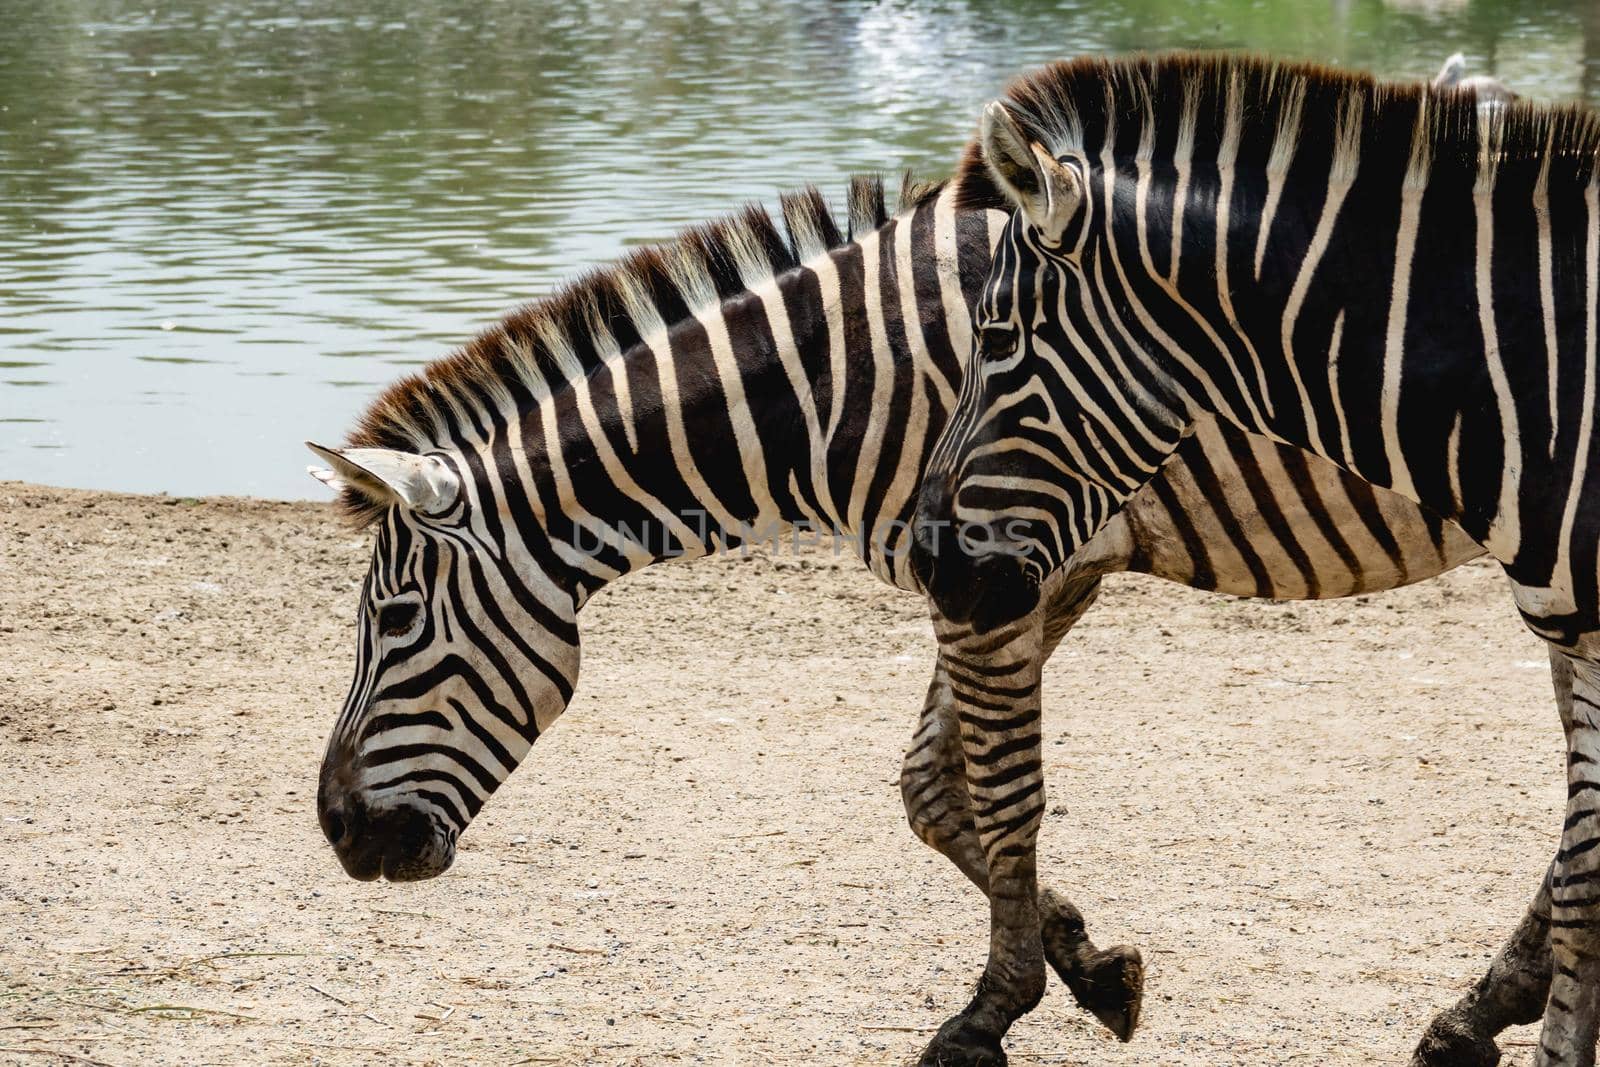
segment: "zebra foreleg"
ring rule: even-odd
[[[1550,932],[1552,974],[1536,1067],[1594,1067],[1600,1010],[1600,633],[1585,633],[1563,646],[1572,672],[1572,700],[1561,710],[1567,745],[1568,801],[1561,842],[1550,877]],[[1531,626],[1540,616],[1541,602],[1518,584],[1518,604]]]
[[[1551,985],[1550,906],[1550,882],[1554,869],[1552,864],[1532,905],[1510,937],[1504,943],[1484,976],[1454,1005],[1433,1017],[1413,1056],[1412,1067],[1496,1067],[1501,1054],[1493,1038],[1510,1025],[1532,1023],[1543,1015]]]
[[[923,1054],[919,1067],[999,1067],[1007,1062],[1000,1042],[1012,1023],[1041,1000],[1046,980],[1036,868],[1036,836],[1044,808],[1040,747],[1039,680],[1043,639],[1039,612],[1020,622],[980,636],[936,618],[941,644],[941,667],[947,678],[959,726],[973,825],[985,863],[991,922],[990,949],[987,963],[968,1007],[945,1023]]]
[[[987,860],[980,845],[967,792],[966,772],[959,727],[943,664],[937,664],[919,725],[902,767],[901,790],[911,828],[920,839],[946,857],[982,891],[988,893]],[[1042,943],[1046,959],[1078,1002],[1124,1042],[1130,1039],[1140,1016],[1144,971],[1138,949],[1118,944],[1101,951],[1089,939],[1082,913],[1064,896],[1042,887],[1039,892]]]
[[[1484,976],[1456,1004],[1436,1015],[1426,1030],[1413,1056],[1412,1067],[1492,1067],[1500,1061],[1500,1052],[1493,1038],[1510,1025],[1532,1023],[1542,1016],[1550,991],[1552,968],[1550,937],[1551,882],[1556,867],[1552,862],[1527,913],[1499,951]],[[1550,655],[1554,690],[1563,723],[1572,716],[1572,672],[1566,656],[1552,647]]]

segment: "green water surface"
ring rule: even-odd
[[[634,244],[806,182],[819,184],[837,204],[852,171],[947,173],[984,103],[1014,72],[1084,52],[1179,47],[1251,48],[1369,68],[1389,77],[1429,77],[1453,50],[1528,96],[1600,102],[1600,0],[1227,0],[826,2],[795,0],[524,2],[216,0],[0,0],[0,478],[126,490],[316,497],[301,439],[337,440],[375,388],[459,342],[507,308]]]

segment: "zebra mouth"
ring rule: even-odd
[[[998,552],[977,556],[948,551],[935,557],[925,551],[920,560],[914,558],[914,564],[921,563],[919,577],[927,593],[946,620],[959,624],[969,624],[976,633],[989,632],[1030,615],[1039,602],[1039,580],[1016,553]]]
[[[360,881],[374,881],[381,877],[394,882],[418,881],[438,876],[449,868],[456,856],[453,835],[443,833],[426,812],[405,804],[371,814],[357,802],[322,812],[323,829],[347,875]]]
[[[371,852],[364,854],[337,852],[336,853],[347,875],[356,880],[367,882],[378,880],[382,874],[382,853]]]
[[[391,848],[385,851],[382,866],[383,877],[390,882],[405,882],[427,880],[441,875],[452,865],[455,852],[453,843],[432,839],[422,850],[414,851]]]
[[[1017,556],[1004,555],[982,559],[975,568],[970,595],[961,607],[967,617],[954,621],[969,622],[975,633],[989,633],[1025,618],[1033,612],[1039,601],[1039,589],[1037,579],[1023,567]]]

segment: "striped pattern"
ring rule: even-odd
[[[906,189],[892,218],[876,182],[856,181],[842,226],[813,191],[784,198],[781,225],[753,210],[635,255],[507,318],[458,352],[388,390],[365,415],[347,450],[329,453],[348,514],[376,531],[373,565],[362,593],[355,679],[328,746],[319,801],[324,829],[351,875],[420,879],[447,868],[460,832],[571,700],[579,671],[578,608],[605,583],[658,559],[710,553],[747,537],[807,523],[861,536],[863,562],[884,581],[915,590],[906,550],[918,482],[933,441],[952,411],[971,334],[969,309],[987,272],[1003,214],[956,207],[956,188]],[[1094,599],[1100,573],[1138,569],[1203,588],[1271,597],[1333,596],[1389,587],[1435,574],[1480,551],[1455,528],[1316,459],[1207,421],[1158,480],[1098,538],[1092,566],[1050,596],[1050,648]],[[976,667],[958,657],[941,664],[901,781],[912,829],[989,888],[963,739],[978,719],[955,720],[956,705],[972,706]],[[1030,935],[1082,1003],[1124,1038],[1137,1022],[1142,973],[1135,950],[1095,948],[1070,901],[1048,893]],[[416,457],[435,464],[426,507],[413,506]],[[1035,673],[1047,649],[1028,650]]]
[[[1572,798],[1549,889],[1553,974],[1539,1064],[1593,1064],[1600,1013],[1600,555],[1600,469],[1592,462],[1600,261],[1600,118],[1585,110],[1517,104],[1480,108],[1472,95],[1377,83],[1362,76],[1236,57],[1177,56],[1065,63],[1021,80],[986,114],[983,159],[963,176],[967,204],[1015,204],[976,311],[978,354],[925,481],[924,517],[975,524],[996,543],[967,559],[924,544],[918,564],[939,607],[971,624],[950,634],[954,647],[1009,648],[1032,630],[1033,588],[1076,561],[1204,419],[1217,418],[1317,454],[1453,523],[1505,567],[1521,614],[1571,674],[1571,696],[1562,700]],[[1271,559],[1219,524],[1258,582],[1291,582],[1319,568],[1311,556]],[[997,848],[1032,854],[1026,772],[996,818],[1017,826]],[[1234,512],[1223,475],[1179,505],[1192,530],[1207,504]],[[1016,689],[1012,707],[1032,706],[1018,655],[1006,654],[996,684]]]

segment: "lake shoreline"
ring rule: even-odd
[[[186,494],[168,491],[135,491],[91,488],[36,482],[25,479],[0,479],[0,500],[9,495],[32,497],[38,494],[58,493],[119,500],[145,500],[170,505],[192,505],[202,503],[225,505],[232,504],[257,504],[317,507],[334,500],[334,493],[324,491],[325,500],[318,500],[311,496],[303,498],[287,498],[231,493]]]

